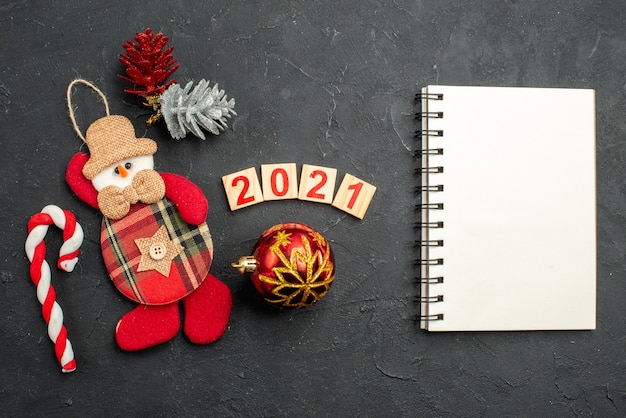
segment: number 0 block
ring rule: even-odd
[[[255,168],[253,167],[234,173],[223,176],[222,179],[231,211],[239,209],[262,202],[263,202],[263,194]]]
[[[283,164],[267,164],[261,165],[261,171],[263,190],[263,196],[265,200],[294,199],[298,197],[298,191],[296,163],[285,163]]]
[[[349,174],[345,174],[332,205],[362,220],[366,212],[376,190],[376,187]]]
[[[323,203],[327,204],[331,204],[335,187],[337,169],[333,168],[304,164],[302,167],[299,191],[298,199]]]

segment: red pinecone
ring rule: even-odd
[[[135,38],[136,42],[129,40],[123,44],[126,54],[120,54],[120,62],[126,66],[126,76],[119,73],[119,77],[136,85],[144,89],[124,89],[128,93],[143,96],[161,95],[175,80],[163,84],[168,77],[178,69],[179,65],[172,55],[173,47],[164,48],[170,39],[161,33],[154,35],[149,27],[143,32],[138,32]]]

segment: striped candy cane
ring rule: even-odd
[[[31,263],[30,268],[30,276],[37,288],[37,297],[42,306],[42,314],[48,326],[48,335],[55,345],[55,353],[64,373],[72,372],[77,368],[71,343],[67,338],[67,331],[63,323],[63,313],[61,307],[56,301],[56,294],[54,289],[51,285],[51,275],[50,268],[45,259],[46,250],[44,241],[49,225],[55,224],[59,228],[63,230],[63,238],[64,242],[59,252],[58,267],[67,272],[72,272],[78,260],[78,252],[83,239],[83,230],[73,214],[54,205],[48,205],[40,212],[32,216],[28,223],[28,236],[25,243],[25,249],[27,256]]]

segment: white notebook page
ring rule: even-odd
[[[429,112],[443,112],[443,119],[428,119],[427,126],[429,130],[443,130],[443,137],[428,137],[429,148],[444,148],[444,154],[428,156],[428,166],[444,166],[444,173],[428,174],[429,185],[443,184],[444,191],[427,193],[430,203],[441,202],[444,210],[428,210],[429,221],[444,221],[444,228],[428,230],[430,240],[444,240],[443,247],[429,247],[429,259],[444,258],[444,264],[429,266],[429,277],[443,276],[445,281],[422,290],[431,296],[443,294],[443,301],[427,305],[427,315],[443,313],[443,320],[423,322],[423,327],[431,331],[474,330],[515,330],[594,329],[596,321],[596,214],[595,181],[595,95],[593,90],[485,87],[427,86],[422,93],[443,93],[443,100],[425,100]]]

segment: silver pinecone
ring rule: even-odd
[[[201,139],[206,139],[202,127],[216,136],[227,127],[227,119],[236,114],[233,109],[236,101],[232,98],[228,100],[224,91],[219,89],[217,83],[210,87],[210,81],[202,79],[192,90],[193,81],[188,82],[183,89],[176,83],[171,85],[161,96],[159,100],[161,111],[169,131],[174,139],[183,139],[189,131]]]

